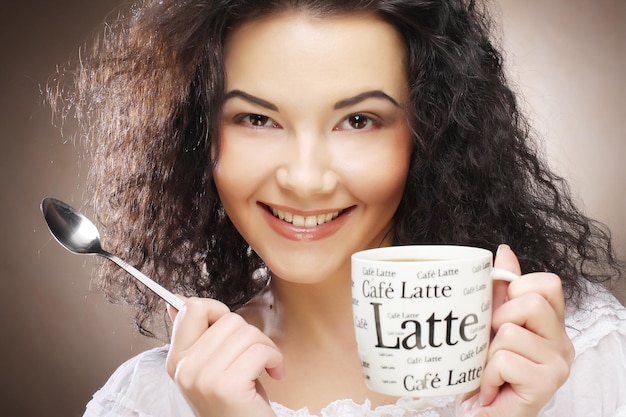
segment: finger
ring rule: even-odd
[[[509,351],[524,357],[537,364],[555,364],[559,362],[566,362],[562,354],[562,350],[559,344],[554,341],[546,339],[529,330],[511,323],[506,323],[500,327],[489,348],[487,363],[500,351]]]
[[[557,275],[549,273],[533,273],[525,275],[519,279],[511,283],[508,288],[508,297],[511,299],[519,298],[530,293],[535,293],[541,295],[548,302],[559,318],[562,323],[564,320],[565,301],[561,279]]]
[[[281,378],[283,374],[283,356],[277,348],[263,343],[252,343],[246,346],[240,344],[235,346],[231,343],[242,334],[236,332],[229,340],[224,341],[222,348],[213,352],[209,357],[199,357],[195,355],[188,355],[178,362],[174,376],[174,380],[185,390],[214,395],[220,398],[232,397],[233,393],[254,392],[256,381],[266,368],[270,377]]]
[[[531,381],[538,376],[535,370],[536,364],[521,356],[509,351],[498,351],[497,353],[486,366],[481,379],[480,398],[480,403],[484,406],[490,405],[494,401],[505,384],[510,384],[512,388],[523,383],[525,381]]]
[[[251,327],[241,316],[235,313],[229,312],[222,316],[216,321],[209,326],[205,327],[204,331],[196,337],[192,344],[183,348],[179,343],[179,339],[185,339],[189,336],[184,333],[185,329],[181,326],[173,337],[170,352],[172,366],[176,367],[176,363],[183,357],[195,364],[196,368],[208,367],[215,370],[222,370],[227,368],[235,356],[244,349],[247,345],[255,342],[254,340],[244,339],[238,339],[237,335],[243,329]],[[237,347],[244,344],[244,347],[239,348]],[[195,331],[194,327],[189,331]]]
[[[263,344],[255,344],[250,346],[242,353],[237,361],[232,363],[228,370],[234,374],[251,381],[256,381],[265,370],[271,378],[280,379],[284,376],[284,361],[282,353],[277,348]]]
[[[521,275],[521,268],[518,260],[516,256],[509,246],[505,244],[501,244],[498,248],[494,262],[494,268],[503,269],[514,273],[517,275]],[[505,281],[495,280],[493,286],[493,306],[494,310],[507,301],[509,283]]]
[[[549,339],[559,338],[563,336],[565,331],[562,320],[545,298],[536,293],[530,293],[509,301],[503,305],[493,313],[492,320],[492,329],[497,332],[504,323],[511,323],[526,328],[544,338]]]
[[[498,248],[494,262],[494,267],[512,272],[517,275],[521,275],[521,267],[517,257],[511,248],[505,244],[501,244]]]
[[[236,323],[233,319],[234,313],[229,313],[221,318],[210,330],[221,326],[217,333],[231,332],[227,338],[211,339],[220,341],[218,347],[213,349],[206,349],[204,343],[197,343],[187,351],[182,359],[177,362],[173,377],[176,382],[185,392],[192,393],[200,398],[205,398],[209,397],[229,401],[234,398],[242,399],[241,395],[249,395],[256,396],[257,392],[263,397],[262,391],[258,391],[260,385],[256,382],[265,369],[270,377],[280,379],[283,375],[283,358],[281,353],[273,342],[259,330],[240,319],[244,326],[223,325],[223,322]]]
[[[166,309],[169,317],[173,324],[178,313],[178,309],[169,304],[166,304]],[[174,295],[185,302],[187,301],[187,297],[185,297],[181,295],[176,294]]]
[[[230,312],[229,308],[224,304],[216,300],[210,299],[203,299],[192,297],[187,300],[184,306],[178,313],[174,322],[172,337],[172,348],[181,351],[190,348],[211,325],[224,315]]]
[[[524,357],[510,351],[500,350],[486,366],[481,382],[480,402],[484,406],[491,405],[498,395],[502,395],[504,390],[511,390],[517,399],[516,403],[530,407],[534,404],[543,404],[549,399],[562,383],[563,377],[554,367],[541,364],[536,364]]]
[[[238,315],[234,313],[229,313],[213,325],[210,331],[205,333],[199,341],[188,351],[189,355],[197,358],[199,363],[210,362],[210,367],[214,369],[225,370],[232,366],[232,364],[239,361],[244,353],[254,346],[265,346],[278,352],[278,348],[272,340],[257,328],[249,324],[242,318]],[[260,372],[254,376],[258,377]]]

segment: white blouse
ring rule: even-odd
[[[561,387],[538,416],[543,417],[626,417],[626,310],[608,291],[594,286],[592,292],[585,303],[578,309],[568,308],[566,312],[567,332],[575,347],[576,355],[568,381]],[[164,369],[168,346],[163,346],[140,354],[121,365],[88,404],[84,417],[195,417],[180,391]],[[454,397],[417,399],[401,398],[395,404],[378,407],[372,410],[369,403],[357,404],[349,399],[339,399],[323,409],[320,416],[311,415],[307,409],[292,410],[276,403],[270,404],[278,417],[454,417]]]

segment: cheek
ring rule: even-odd
[[[379,170],[370,172],[368,177],[373,179],[369,182],[370,191],[375,202],[397,206],[402,196],[407,178],[408,169],[408,165],[407,161],[400,159],[395,159],[395,163],[392,163],[379,166]]]
[[[381,147],[377,149],[373,149],[352,159],[351,170],[347,177],[352,178],[351,185],[353,192],[371,204],[397,205],[402,197],[407,179],[410,160],[410,154],[411,148],[408,139],[395,141],[394,146]]]
[[[256,192],[264,187],[268,180],[272,178],[273,166],[272,149],[257,141],[250,141],[236,137],[226,136],[221,142],[218,157],[213,172],[213,177],[223,205],[229,213],[243,208],[242,204],[246,203]]]
[[[237,156],[238,152],[235,147],[227,145],[228,141],[222,141],[219,149],[219,153],[214,152],[213,155],[217,157],[213,173],[213,177],[219,194],[223,204],[227,208],[233,204],[232,200],[242,196],[244,191],[241,187],[246,185],[246,178],[248,176],[249,166],[246,170],[246,164],[241,160],[243,155]]]
[[[251,145],[228,133],[228,129],[222,129],[218,153],[214,147],[212,151],[212,155],[215,159],[216,163],[213,172],[218,189],[245,181],[253,171],[249,167],[257,165],[259,161],[262,161],[259,149],[251,149]]]

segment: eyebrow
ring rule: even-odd
[[[279,111],[278,106],[270,102],[240,90],[232,90],[225,95],[224,99],[225,101],[231,98],[238,97],[255,104],[273,111]]]
[[[395,107],[400,107],[397,101],[387,94],[380,90],[371,90],[346,99],[341,100],[334,105],[334,109],[339,109],[351,106],[357,104],[370,98],[377,98],[386,100],[392,103]]]
[[[373,90],[371,91],[364,92],[355,96],[338,101],[334,106],[334,109],[339,109],[351,106],[357,104],[370,98],[375,98],[387,100],[397,107],[400,107],[397,101],[387,94],[380,90]],[[232,90],[225,95],[224,99],[225,101],[234,97],[238,97],[255,104],[273,111],[279,111],[278,106],[268,101],[255,96],[240,90]]]

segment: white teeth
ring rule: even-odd
[[[305,218],[305,227],[314,227],[318,225],[317,218],[317,216],[309,216]]]
[[[295,214],[274,208],[270,208],[274,216],[289,223],[291,223],[295,226],[299,227],[312,228],[316,226],[333,220],[339,216],[339,212],[333,212],[329,213],[310,216],[304,216]]]

